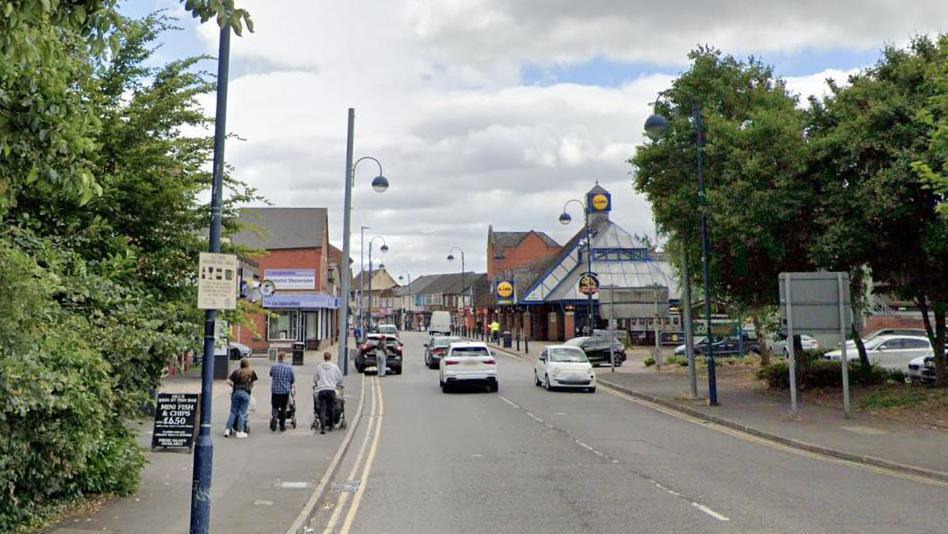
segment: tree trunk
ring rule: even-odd
[[[935,339],[933,344],[936,375],[936,386],[941,387],[948,387],[948,362],[946,362],[945,346],[946,326],[945,322],[946,314],[946,303],[935,302],[933,306],[935,325]]]
[[[854,322],[852,328],[853,339],[859,355],[859,360],[862,371],[867,373],[871,370],[871,366],[865,346],[860,334]]]
[[[759,317],[759,313],[755,312],[752,317],[755,330],[760,348],[761,365],[766,366],[770,364],[771,356],[771,349],[769,343],[766,342],[761,327],[761,322]]]
[[[922,315],[924,326],[928,337],[933,347],[936,345],[936,335],[933,328],[929,314],[930,310],[928,304],[927,299],[924,292],[920,291],[919,292],[916,303]]]
[[[861,369],[865,374],[870,372],[871,366],[865,346],[862,340],[861,334],[857,327],[857,323],[861,323],[859,319],[862,315],[866,306],[865,302],[866,298],[864,280],[864,271],[860,266],[851,271],[850,275],[850,287],[853,318],[852,327],[851,326],[853,340],[857,349]],[[843,339],[841,343],[845,344],[847,340]],[[848,366],[848,361],[843,364]]]

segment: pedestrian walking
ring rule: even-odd
[[[492,338],[494,343],[499,343],[500,323],[495,320],[490,324]]]
[[[249,359],[244,358],[240,360],[240,368],[231,373],[227,382],[232,386],[231,407],[224,434],[228,438],[232,433],[238,438],[247,438],[246,427],[247,416],[250,404],[253,385],[258,378],[250,363]]]
[[[342,386],[343,376],[338,366],[331,361],[332,357],[331,352],[324,352],[324,361],[317,366],[313,379],[316,393],[317,414],[322,424],[320,433],[325,434],[327,429],[332,430],[336,400],[336,389]]]
[[[271,385],[271,416],[270,427],[271,431],[275,431],[278,423],[281,432],[285,431],[286,417],[290,394],[295,387],[295,374],[291,366],[285,363],[286,356],[286,352],[279,352],[277,358],[277,363],[272,366],[269,373],[272,380]]]

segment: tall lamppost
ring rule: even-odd
[[[190,534],[206,534],[209,530],[213,456],[213,442],[211,436],[212,395],[213,387],[215,330],[217,309],[208,309],[205,313],[205,318],[199,434],[196,441],[192,475],[192,486],[190,520]],[[222,188],[224,169],[224,153],[226,134],[226,117],[229,69],[230,25],[220,27],[215,122],[215,139],[213,157],[211,211],[211,221],[209,235],[209,252],[220,253],[222,207]]]
[[[366,329],[366,323],[364,310],[365,298],[365,247],[364,234],[366,229],[372,229],[367,226],[360,226],[360,277],[358,321],[364,333]]]
[[[362,160],[371,159],[378,165],[379,173],[372,181],[372,189],[379,193],[385,192],[389,186],[389,180],[384,176],[381,163],[376,158],[364,157],[354,162],[354,133],[355,113],[354,108],[348,108],[347,146],[344,193],[343,255],[344,263],[349,261],[350,255],[350,231],[351,225],[352,191],[356,167]],[[348,302],[350,291],[350,281],[348,276],[342,276],[343,282],[341,288],[345,301],[343,308],[343,312],[339,314],[340,343],[339,344],[338,361],[342,362],[343,373],[347,375],[348,367],[348,333],[349,311]]]
[[[463,299],[463,294],[466,287],[465,260],[464,252],[461,248],[454,246],[449,251],[447,258],[448,261],[452,261],[456,258],[452,254],[454,250],[460,252],[461,262],[462,287],[459,293],[459,296],[461,300],[461,312],[464,319],[464,328],[465,332],[462,334],[466,335],[466,306]],[[475,309],[475,317],[476,315],[476,307]],[[472,297],[472,304],[473,302],[473,295]]]
[[[588,206],[582,202],[576,199],[570,199],[564,205],[562,214],[559,217],[559,222],[564,225],[568,225],[573,219],[569,214],[566,209],[569,204],[574,202],[579,204],[583,210],[584,216],[584,225],[586,237],[586,255],[587,273],[592,275],[592,259],[591,236],[591,231],[589,223],[589,213]],[[594,318],[593,295],[591,291],[587,295],[587,304],[588,308],[587,319],[587,335],[592,335],[595,322]]]
[[[707,202],[705,186],[703,176],[703,155],[704,145],[701,108],[695,104],[692,108],[692,116],[696,138],[696,154],[698,191],[701,221],[702,271],[702,279],[704,294],[704,308],[706,324],[706,356],[708,368],[709,405],[714,406],[718,405],[717,397],[715,360],[713,352],[712,333],[712,318],[709,263],[709,252],[710,248],[709,227],[707,219]],[[665,117],[659,114],[654,114],[647,118],[644,127],[646,133],[651,139],[656,140],[662,137],[668,130],[669,122]]]
[[[411,274],[406,272],[399,276],[399,281],[403,281],[407,278],[408,297],[409,299],[408,310],[408,314],[412,320],[407,321],[403,318],[403,329],[408,329],[409,324],[413,323],[413,316],[412,310],[413,304],[411,290]]]
[[[383,253],[388,252],[389,248],[385,242],[384,238],[381,236],[374,236],[369,242],[368,265],[369,275],[368,284],[369,282],[368,293],[368,314],[367,331],[371,328],[372,320],[372,285],[373,263],[372,254],[374,241],[378,239],[382,240],[382,245],[379,250]],[[380,264],[380,269],[385,267],[381,264]]]

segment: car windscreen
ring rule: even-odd
[[[460,357],[491,356],[488,350],[486,347],[478,347],[453,347],[451,350],[451,356]]]
[[[393,326],[383,326],[379,328],[379,331],[384,334],[395,334],[397,333],[397,329]]]
[[[446,347],[453,343],[461,342],[463,339],[456,337],[438,337],[433,339],[435,340],[430,344],[434,347]]]
[[[564,345],[574,346],[578,347],[582,346],[583,342],[590,338],[584,337],[576,337],[578,338],[573,338],[564,342]]]
[[[549,357],[551,362],[575,362],[577,363],[588,362],[586,355],[581,349],[570,347],[561,347],[559,348],[553,348],[549,349]]]

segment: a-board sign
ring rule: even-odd
[[[155,414],[155,420],[152,439],[152,449],[192,449],[197,426],[200,394],[192,393],[158,393]]]

